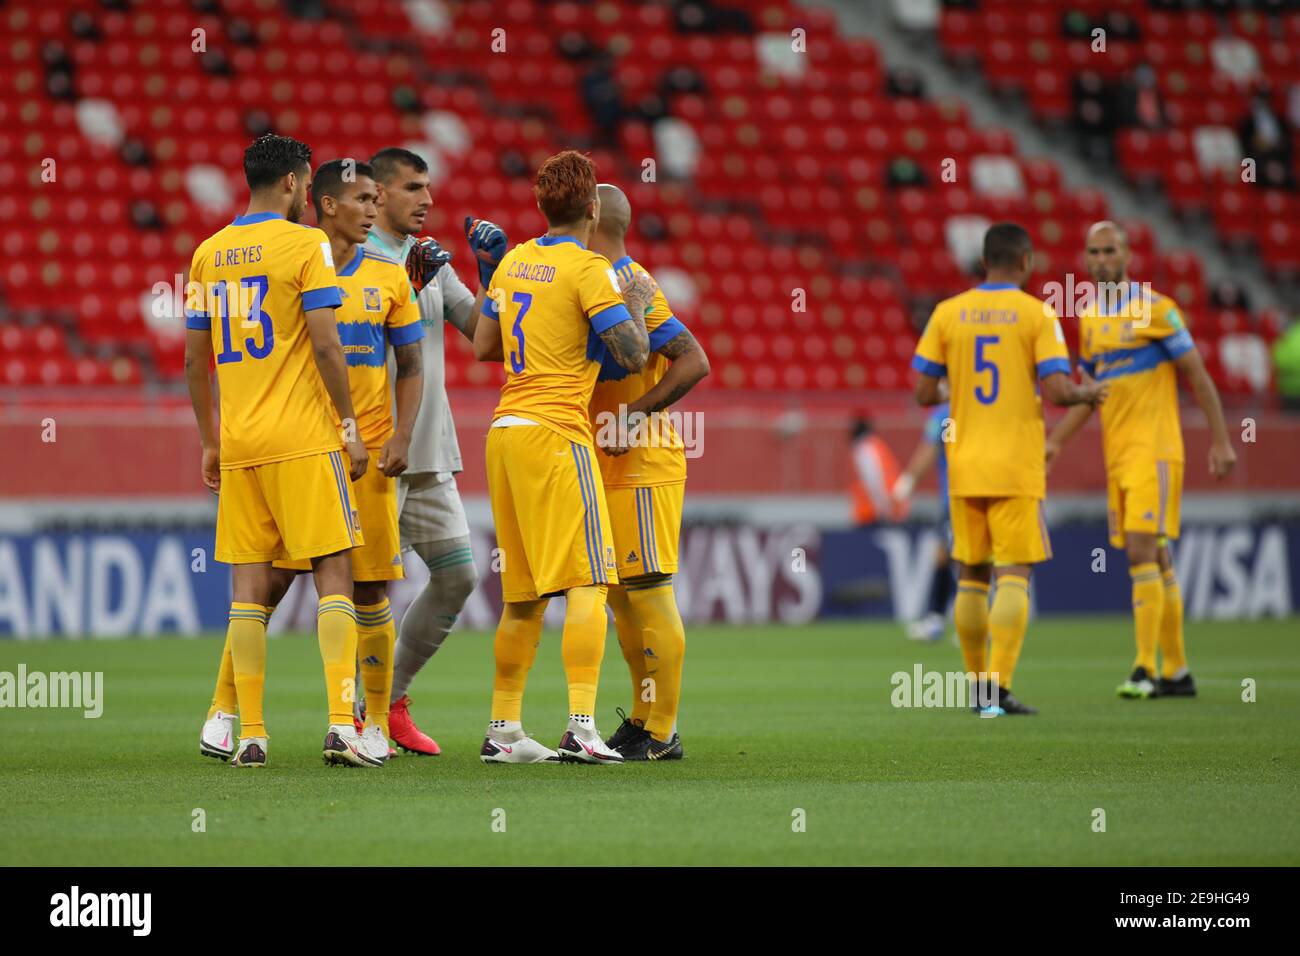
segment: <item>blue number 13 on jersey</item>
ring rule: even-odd
[[[976,386],[974,395],[983,404],[992,404],[997,400],[999,389],[999,370],[997,365],[990,359],[985,356],[985,348],[990,345],[998,343],[1001,337],[994,335],[981,335],[975,337],[975,346],[974,369],[976,373],[989,372],[991,376],[987,393],[982,384]]]

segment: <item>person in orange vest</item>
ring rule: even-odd
[[[899,466],[896,458],[888,446],[874,431],[871,420],[865,415],[860,415],[853,423],[851,430],[851,447],[852,469],[851,493],[854,524],[860,527],[890,520],[900,520],[906,516],[907,502],[895,502],[891,494],[899,474]]]

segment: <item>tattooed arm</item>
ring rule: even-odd
[[[599,336],[609,350],[611,356],[618,365],[632,372],[639,372],[645,367],[649,351],[649,340],[645,325],[644,316],[657,288],[648,275],[643,273],[637,275],[621,292],[632,321],[622,321],[600,333]]]
[[[671,364],[661,380],[651,389],[629,407],[629,413],[636,412],[650,413],[667,408],[681,399],[711,371],[706,353],[688,329],[684,330],[656,351],[670,360]]]
[[[634,415],[649,415],[662,410],[677,402],[710,372],[709,360],[703,349],[688,330],[684,330],[655,351],[671,360],[671,364],[661,380],[653,388],[627,407],[628,421],[632,421]],[[612,457],[627,453],[628,448],[624,446],[607,447],[601,446],[601,450]]]
[[[404,472],[408,464],[409,446],[415,421],[421,405],[423,389],[422,344],[417,342],[393,347],[396,366],[395,397],[396,410],[394,434],[384,445],[380,452],[378,468],[386,477],[394,477]]]

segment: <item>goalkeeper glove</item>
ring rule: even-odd
[[[412,286],[417,294],[436,278],[437,274],[452,258],[451,253],[442,249],[435,239],[425,237],[418,240],[408,254],[405,265]]]
[[[486,290],[495,271],[507,249],[508,239],[503,229],[492,222],[466,217],[464,221],[465,234],[471,251],[476,258],[481,287]]]

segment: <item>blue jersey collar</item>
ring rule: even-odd
[[[560,236],[546,236],[538,237],[535,241],[538,245],[545,246],[551,246],[566,243],[572,243],[583,249],[587,248],[582,243],[572,236],[562,235]]]
[[[336,275],[342,277],[346,277],[354,275],[359,267],[365,255],[364,248],[364,244],[358,244],[355,255],[349,263],[343,267],[337,270]]]
[[[1018,286],[1011,283],[992,283],[986,282],[976,287],[980,291],[1002,291],[1018,289]]]
[[[276,219],[285,219],[279,213],[269,211],[259,213],[240,215],[233,220],[232,225],[241,226],[252,225],[261,223]]]

